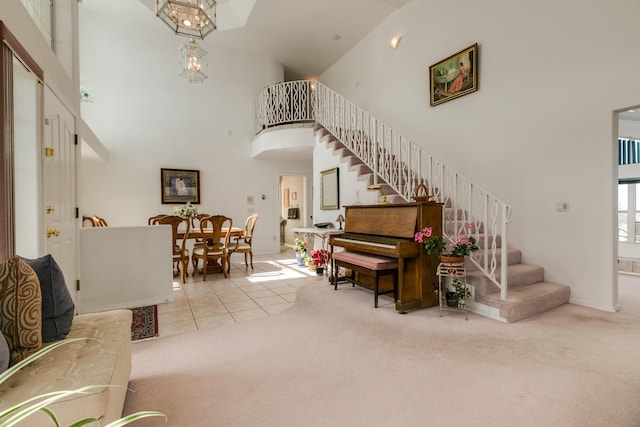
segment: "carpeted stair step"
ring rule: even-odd
[[[513,288],[510,287],[505,301],[500,300],[500,291],[485,295],[479,301],[476,296],[476,301],[500,309],[500,316],[509,323],[512,323],[541,313],[553,308],[569,302],[570,292],[569,286],[556,283],[546,282],[540,282],[532,284]]]
[[[529,285],[535,283],[544,281],[544,271],[543,267],[526,264],[516,264],[508,266],[507,270],[509,291],[519,287]],[[467,282],[473,285],[475,289],[475,300],[480,302],[484,296],[492,293],[499,292],[499,288],[487,277],[481,272],[479,270],[467,272]],[[496,280],[500,281],[501,273],[499,268],[496,272]]]

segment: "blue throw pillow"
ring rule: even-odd
[[[8,369],[10,358],[10,351],[6,340],[4,334],[0,333],[0,374]]]
[[[41,329],[43,342],[49,342],[62,339],[69,333],[74,315],[74,304],[66,284],[62,271],[52,256],[49,254],[36,259],[23,259],[36,273],[39,279],[42,297],[42,316]]]

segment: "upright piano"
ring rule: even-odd
[[[345,225],[344,233],[330,236],[329,244],[332,253],[337,246],[345,250],[398,258],[398,301],[395,309],[401,313],[420,308],[438,305],[438,300],[433,288],[437,283],[436,271],[440,260],[436,254],[427,255],[423,245],[414,241],[414,234],[426,227],[432,227],[434,235],[442,235],[442,204],[427,202],[380,205],[357,205],[345,207]],[[380,283],[382,289],[391,287],[392,283]],[[363,277],[357,282],[367,284],[367,278]]]

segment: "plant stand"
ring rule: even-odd
[[[446,296],[448,289],[447,285],[449,285],[456,279],[462,281],[464,287],[467,288],[466,279],[466,270],[464,266],[464,262],[451,263],[441,262],[437,269],[437,274],[439,277],[438,292],[440,317],[442,317],[442,311],[465,312],[465,320],[468,320],[468,295],[463,299],[459,299],[457,304],[453,307],[449,305]]]

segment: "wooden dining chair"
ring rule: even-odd
[[[156,220],[156,219],[168,216],[170,216],[171,215],[163,214],[159,214],[148,218],[148,225],[153,225],[154,220]]]
[[[171,215],[162,215],[150,220],[152,225],[170,225],[172,230],[172,239],[171,243],[172,251],[172,264],[177,264],[177,271],[181,276],[182,282],[184,284],[188,275],[187,271],[189,260],[189,252],[186,247],[186,243],[190,229],[190,222],[182,217]],[[179,230],[182,224],[186,224],[186,229],[181,239],[178,238]]]
[[[190,218],[191,224],[191,229],[195,230],[200,228],[200,220],[205,217],[209,216],[209,214],[201,213],[194,218]],[[194,240],[193,248],[200,247],[203,245],[201,237],[196,237]]]
[[[108,225],[105,219],[97,216],[83,216],[83,225],[86,220],[90,221],[91,225],[94,227],[107,227]]]
[[[228,277],[228,251],[230,234],[232,226],[232,219],[223,215],[212,215],[201,218],[199,224],[202,237],[202,243],[199,247],[194,247],[192,255],[192,263],[194,267],[194,271],[197,270],[199,260],[203,259],[203,280],[206,280],[207,271],[220,260],[222,266],[220,266],[225,278]]]
[[[255,226],[259,215],[256,213],[247,217],[245,224],[243,235],[234,238],[235,241],[231,241],[229,249],[229,258],[234,253],[244,253],[245,264],[248,268],[249,264],[247,259],[249,256],[251,269],[254,269],[253,264],[252,241]],[[230,261],[229,263],[229,269],[230,267]]]

